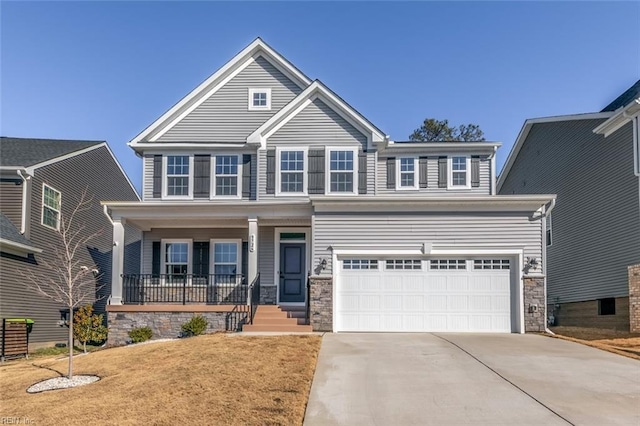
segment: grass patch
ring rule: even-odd
[[[29,358],[37,358],[57,356],[64,356],[68,355],[68,347],[46,347],[37,349],[29,353]],[[87,345],[87,352],[92,352],[98,350],[102,348],[102,346]],[[83,348],[74,345],[74,354],[79,354],[83,353]]]
[[[27,394],[25,389],[34,383],[66,372],[66,360],[43,359],[9,364],[0,367],[3,385],[0,390],[3,416],[28,417],[38,424],[182,424],[302,424],[321,339],[315,335],[269,336],[230,336],[222,333],[167,342],[102,350],[74,360],[76,374],[94,374],[102,377],[99,382],[82,387],[38,394]]]
[[[551,327],[550,330],[556,333],[556,337],[572,341],[621,355],[640,360],[640,333],[631,333],[623,331],[604,329],[577,327],[557,326],[559,327]]]

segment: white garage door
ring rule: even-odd
[[[425,259],[374,259],[350,257],[339,260],[336,290],[336,331],[389,332],[417,332],[436,331],[473,332],[512,332],[512,296],[511,261],[507,259],[478,258],[474,259],[455,258]]]

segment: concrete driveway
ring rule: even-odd
[[[497,334],[325,334],[323,341],[305,418],[305,425],[537,425],[640,425],[640,362],[574,343],[537,335]]]

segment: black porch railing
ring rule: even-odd
[[[306,284],[306,288],[305,309],[305,320],[307,325],[311,324],[310,321],[310,311],[311,283],[310,279],[311,275],[309,274],[308,273]]]
[[[167,303],[172,304],[200,304],[229,305],[248,304],[248,287],[243,275],[220,274],[200,275],[183,274],[177,275],[163,274],[159,275],[149,274],[127,274],[123,276],[123,303],[129,304]]]
[[[260,302],[260,273],[258,273],[253,281],[249,286],[250,298],[250,309],[251,307],[250,314],[249,323],[253,325],[253,321],[257,307]]]

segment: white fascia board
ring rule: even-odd
[[[131,147],[137,152],[141,154],[144,153],[170,151],[196,151],[200,150],[205,151],[225,149],[236,150],[246,148],[248,144],[242,143],[161,143],[150,143],[144,142]]]
[[[222,67],[204,81],[145,129],[131,140],[128,145],[133,147],[140,142],[148,138],[150,135],[155,134],[165,126],[169,120],[179,115],[184,109],[188,108],[201,98],[206,99],[211,95],[210,91],[235,70],[248,62],[252,61],[262,52],[267,59],[274,63],[279,69],[287,71],[287,76],[291,78],[301,89],[311,84],[311,80],[307,77],[288,61],[269,46],[262,39],[257,38],[229,61]]]
[[[431,147],[440,150],[445,150],[455,148],[469,148],[471,149],[486,148],[491,151],[496,147],[502,146],[502,142],[390,142],[387,150],[393,150],[405,148],[420,148]]]
[[[28,174],[33,176],[35,169],[47,166],[67,159],[72,158],[85,153],[95,150],[104,146],[107,146],[106,142],[102,142],[84,149],[72,152],[68,154],[51,159],[28,167],[24,169]]]
[[[378,143],[386,141],[387,137],[383,134],[360,114],[336,96],[320,82],[316,80],[293,100],[246,138],[248,144],[260,144],[262,149],[266,148],[266,140],[274,133],[304,109],[310,103],[317,98],[322,100],[343,118],[367,137],[370,143]]]
[[[512,147],[505,163],[498,177],[497,186],[497,192],[499,193],[506,177],[508,174],[524,143],[527,138],[532,126],[536,124],[559,122],[579,120],[604,119],[610,118],[613,113],[609,112],[601,113],[589,113],[568,115],[544,117],[530,119],[526,119]]]
[[[35,247],[31,246],[0,238],[0,248],[4,250],[2,251],[9,250],[12,252],[17,252],[26,254],[33,253],[42,253],[43,250]]]
[[[593,132],[597,134],[602,134],[605,138],[607,137],[622,127],[640,113],[640,98],[634,100],[624,107],[619,108],[618,110],[614,111],[614,115],[594,129]]]

